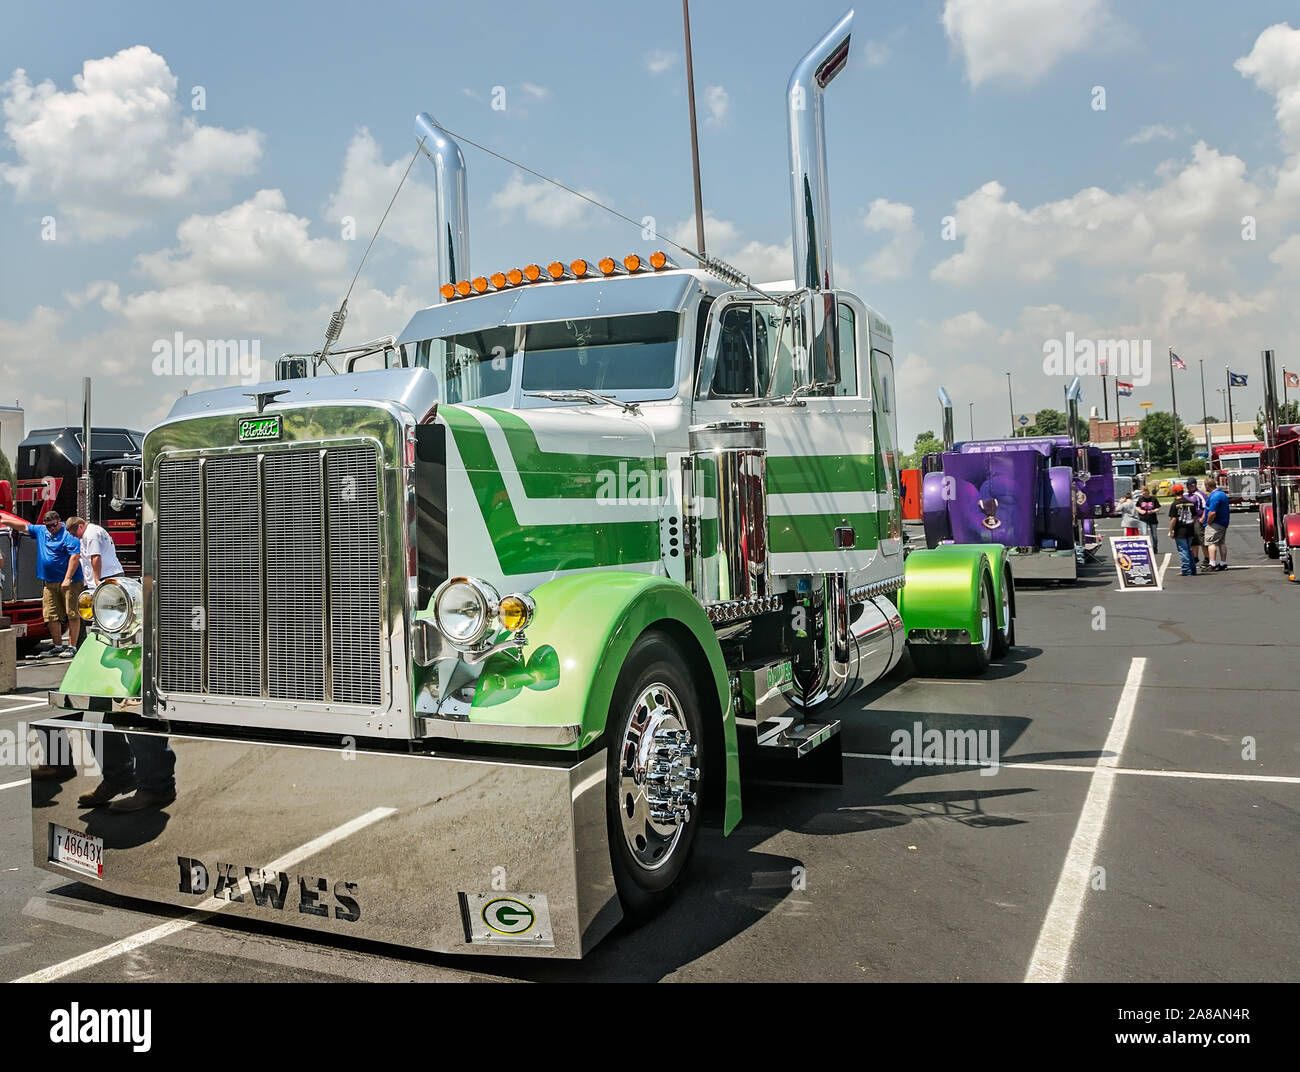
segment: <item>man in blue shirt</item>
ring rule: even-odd
[[[1204,513],[1202,519],[1205,531],[1205,543],[1210,559],[1210,570],[1221,571],[1228,569],[1226,536],[1230,520],[1230,507],[1227,494],[1216,486],[1216,482],[1212,477],[1205,480],[1207,495]]]
[[[59,514],[50,509],[42,516],[40,524],[28,524],[7,518],[4,522],[17,531],[23,531],[37,541],[37,574],[43,585],[42,607],[44,619],[50,631],[53,645],[49,655],[66,658],[74,657],[79,636],[81,619],[77,607],[79,597],[84,587],[81,566],[72,560],[81,550],[79,541],[66,529]],[[63,645],[63,624],[68,623],[70,645]]]

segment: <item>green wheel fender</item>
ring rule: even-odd
[[[142,650],[139,646],[118,648],[107,643],[93,632],[89,633],[69,665],[58,690],[69,695],[86,696],[105,696],[119,698],[140,696],[142,673]]]
[[[913,551],[905,562],[905,583],[898,595],[898,608],[907,633],[915,629],[966,629],[973,637],[979,634],[979,585],[986,574],[991,578],[997,619],[1003,628],[1001,590],[1004,574],[1001,561],[1005,552],[1000,545],[942,545],[933,549]]]
[[[468,720],[536,726],[581,723],[582,736],[568,748],[579,750],[596,741],[604,731],[613,692],[630,649],[640,634],[655,626],[667,632],[679,642],[721,717],[721,750],[725,766],[724,832],[728,834],[741,819],[737,735],[726,668],[713,628],[698,601],[679,583],[647,574],[617,571],[587,571],[550,580],[529,593],[536,604],[535,617],[526,630],[527,643],[520,651],[524,662],[509,654],[496,654],[485,661]]]

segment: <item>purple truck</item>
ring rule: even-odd
[[[1097,447],[1077,445],[1073,435],[1061,435],[952,442],[951,401],[941,389],[945,451],[926,456],[922,463],[922,518],[928,547],[949,543],[996,543],[1005,545],[1016,579],[1053,579],[1067,583],[1075,581],[1094,518],[1114,516],[1114,483],[1111,459]],[[1078,436],[1078,382],[1066,392],[1070,427]]]

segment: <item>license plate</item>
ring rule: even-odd
[[[102,878],[103,864],[103,842],[101,838],[69,830],[51,823],[50,842],[50,861],[94,878]]]

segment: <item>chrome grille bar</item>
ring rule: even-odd
[[[199,692],[203,686],[203,624],[201,490],[200,462],[196,459],[163,461],[159,469],[159,485],[168,489],[166,496],[159,496],[157,515],[157,543],[168,548],[168,554],[158,557],[157,580],[159,633],[169,639],[157,652],[158,680],[164,691]]]
[[[262,533],[260,529],[258,454],[231,454],[205,458],[205,480],[208,504],[206,538],[207,562],[207,602],[206,613],[208,670],[207,692],[217,695],[262,697],[263,629],[261,570]]]
[[[267,662],[268,696],[281,699],[324,698],[324,602],[321,581],[323,565],[322,536],[324,528],[323,505],[320,493],[321,454],[315,450],[270,453],[264,457],[267,626]]]
[[[330,450],[326,459],[326,485],[329,525],[329,569],[328,573],[331,683],[334,700],[347,703],[374,704],[380,703],[380,566],[377,506],[377,476],[373,453],[363,448]]]

